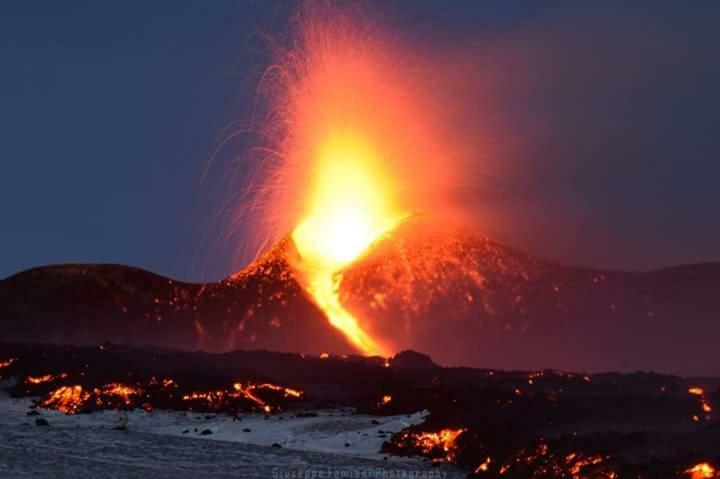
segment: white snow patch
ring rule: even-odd
[[[317,417],[298,417],[299,411],[281,413],[268,416],[255,413],[241,414],[239,422],[227,415],[166,411],[155,411],[150,413],[140,410],[131,411],[128,415],[128,430],[164,435],[218,440],[268,446],[278,444],[285,448],[375,459],[386,457],[380,451],[382,445],[391,435],[409,426],[421,423],[428,412],[423,411],[408,415],[386,416],[355,415],[351,409],[309,410]],[[66,415],[60,412],[38,409],[42,417],[48,420],[51,426],[76,428],[109,429],[119,425],[121,421],[121,414],[114,411],[101,411],[90,414]],[[29,398],[11,398],[3,390],[0,394],[0,424],[34,423],[36,416],[27,416],[31,402]],[[389,456],[389,460],[406,462],[410,459]],[[211,430],[212,434],[201,434],[206,430]]]

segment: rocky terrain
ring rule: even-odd
[[[514,369],[553,369],[630,372],[640,370],[686,375],[720,375],[716,338],[720,332],[720,299],[720,264],[687,265],[651,272],[598,271],[542,261],[476,234],[444,228],[413,218],[374,244],[364,255],[338,274],[340,303],[357,317],[363,329],[395,351],[410,349],[425,351],[444,364]],[[351,354],[356,350],[337,329],[331,326],[303,288],[292,265],[301,260],[291,240],[285,239],[241,272],[222,281],[203,284],[182,283],[135,268],[117,265],[60,265],[35,268],[0,280],[0,337],[7,341],[53,342],[82,345],[106,342],[217,352],[260,349],[315,354]]]
[[[192,420],[174,419],[176,427],[162,422],[164,433],[198,438],[217,434],[218,440],[234,440],[248,426],[266,432],[257,437],[267,445],[269,434],[282,419],[328,423],[319,417],[354,411],[355,422],[343,419],[344,427],[333,421],[333,440],[322,435],[298,436],[284,435],[279,447],[352,449],[357,443],[365,453],[424,458],[432,464],[457,467],[478,477],[544,478],[632,478],[715,477],[714,469],[720,462],[720,422],[716,420],[715,406],[720,400],[720,380],[712,378],[686,378],[648,373],[588,373],[551,370],[514,371],[443,367],[421,353],[406,351],[388,360],[355,356],[317,356],[257,351],[237,351],[219,354],[194,353],[163,349],[144,349],[105,344],[89,347],[4,342],[0,346],[0,374],[7,383],[7,393],[25,403],[28,427],[40,428],[51,411],[77,416],[101,414],[105,411],[135,411],[130,428],[152,421],[141,414],[195,414],[205,425],[192,428]],[[713,471],[711,475],[692,475],[695,467]],[[23,430],[9,430],[22,442]],[[404,426],[395,419],[404,417],[409,421]]]

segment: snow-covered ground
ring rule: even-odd
[[[257,414],[240,415],[240,422],[223,415],[158,411],[151,413],[136,411],[128,413],[128,431],[115,430],[121,416],[118,412],[106,411],[86,415],[68,416],[56,411],[39,410],[41,416],[27,416],[30,400],[9,398],[4,391],[0,393],[0,478],[49,477],[97,478],[106,477],[170,478],[207,477],[346,478],[430,478],[465,477],[452,466],[433,467],[417,458],[403,458],[381,454],[380,447],[391,433],[422,421],[423,414],[380,417],[354,414],[349,410],[316,410],[317,417],[298,417],[297,412],[268,416]],[[35,426],[35,420],[40,417],[47,420],[50,426]]]

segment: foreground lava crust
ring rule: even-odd
[[[393,415],[429,411],[425,421],[392,435],[382,447],[385,453],[425,457],[437,464],[454,464],[476,477],[552,479],[687,478],[718,478],[720,425],[714,414],[714,406],[720,398],[719,379],[692,380],[648,373],[624,374],[611,373],[588,375],[551,370],[506,372],[498,370],[439,367],[427,356],[407,350],[388,360],[358,356],[314,356],[283,353],[237,351],[223,354],[187,353],[176,351],[125,347],[109,344],[92,347],[0,343],[0,377],[14,379],[10,395],[36,397],[30,412],[54,409],[73,415],[101,410],[160,409],[226,414],[239,420],[243,413],[303,412],[319,407],[351,407],[362,414]]]

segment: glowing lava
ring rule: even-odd
[[[352,261],[383,233],[393,227],[402,215],[394,208],[389,194],[390,188],[374,153],[369,145],[348,132],[329,139],[320,147],[309,205],[309,212],[293,233],[293,239],[305,258],[324,268],[338,268]]]
[[[437,193],[452,183],[449,164],[453,155],[438,139],[438,128],[429,121],[436,116],[425,94],[432,89],[421,81],[422,75],[407,63],[408,56],[402,47],[387,39],[364,21],[362,13],[353,7],[343,8],[307,2],[293,18],[294,28],[288,46],[276,52],[277,62],[266,71],[260,91],[268,96],[267,117],[258,122],[265,126],[257,179],[249,186],[250,201],[242,208],[255,217],[258,245],[272,244],[289,232],[300,257],[293,266],[306,290],[336,328],[362,353],[389,356],[392,339],[380,339],[369,317],[358,318],[341,304],[338,292],[344,269],[359,258],[374,243],[411,213],[426,210],[425,202],[437,204]]]
[[[717,477],[716,473],[716,469],[711,465],[707,463],[700,463],[685,471],[684,473],[689,476],[693,479],[711,479]]]
[[[393,204],[391,187],[383,172],[376,155],[367,143],[349,133],[332,136],[319,149],[309,200],[308,213],[293,232],[292,237],[302,259],[302,267],[307,283],[306,287],[317,303],[326,313],[331,324],[342,331],[351,342],[362,352],[370,354],[388,354],[385,350],[359,326],[356,318],[342,306],[338,298],[339,270],[362,254],[372,242],[391,229],[403,215]]]

